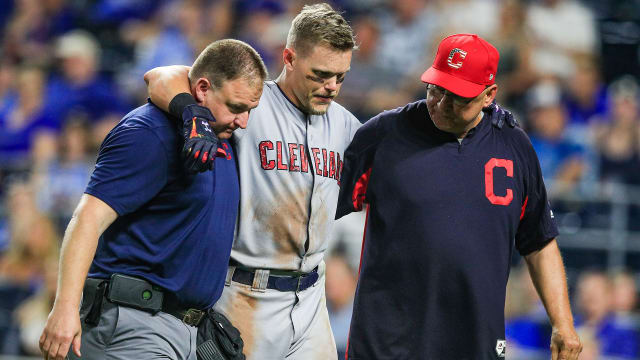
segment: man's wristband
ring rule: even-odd
[[[193,96],[189,93],[180,93],[173,98],[169,104],[169,113],[176,117],[181,119],[183,113],[186,106],[190,105],[197,104]]]

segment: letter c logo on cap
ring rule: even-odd
[[[462,60],[466,57],[467,53],[467,52],[458,48],[455,48],[450,51],[447,62],[449,66],[456,69],[460,68],[463,64],[462,65]],[[454,63],[454,58],[456,54],[460,54],[457,58],[458,61]]]

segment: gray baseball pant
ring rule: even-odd
[[[71,348],[67,359],[107,360],[160,359],[196,360],[196,344],[197,328],[187,325],[172,315],[160,312],[154,315],[147,312],[115,304],[103,298],[102,303],[102,309],[98,325],[94,326],[86,324],[84,320],[91,307],[92,299],[83,300],[80,316],[82,325],[81,350],[82,358],[77,358]]]

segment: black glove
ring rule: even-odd
[[[483,109],[490,118],[493,125],[501,129],[506,122],[512,128],[518,125],[516,120],[511,112],[499,106],[494,100],[489,106]]]
[[[201,172],[212,170],[218,147],[218,138],[212,130],[209,122],[216,122],[211,112],[208,108],[194,104],[185,107],[182,113],[184,142],[182,153],[185,168],[192,173]]]
[[[196,352],[198,360],[245,360],[245,356],[243,353],[243,348],[244,344],[239,332],[224,315],[211,309],[209,309],[206,315],[199,325],[197,335],[197,347]]]

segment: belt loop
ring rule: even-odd
[[[227,275],[225,281],[225,286],[230,286],[236,267],[234,266],[229,266],[228,269]]]
[[[303,279],[303,276],[298,276],[297,279],[297,284],[295,292],[297,293],[301,291],[300,286],[301,288],[301,283]],[[301,289],[304,290],[306,289]]]
[[[265,269],[256,269],[254,273],[254,276],[251,290],[254,291],[260,292],[264,292],[267,287],[270,271],[271,270]]]

